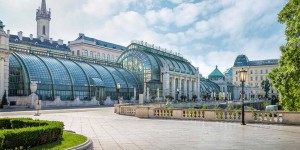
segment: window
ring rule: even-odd
[[[263,80],[263,76],[261,76],[261,80]]]
[[[251,81],[253,81],[253,77],[251,77]]]
[[[267,75],[268,72],[268,69],[265,70]]]
[[[255,70],[255,74],[257,74],[257,70]]]
[[[260,70],[260,73],[263,74],[263,70]]]
[[[238,71],[236,71],[236,74],[238,74]]]
[[[105,54],[102,54],[102,59],[105,60],[106,56]]]
[[[79,57],[80,53],[80,50],[77,50],[77,54]]]
[[[257,75],[255,78],[256,82],[258,79]]]
[[[74,55],[74,53],[76,52],[72,51],[72,55]]]
[[[44,24],[43,29],[43,35],[46,35],[46,28]]]
[[[254,71],[250,70],[250,74],[253,74],[253,72]]]
[[[110,61],[110,55],[108,53],[107,58],[107,60]]]
[[[85,50],[82,52],[82,56],[88,56],[88,52],[89,51]]]
[[[236,81],[238,81],[238,77],[236,77]]]
[[[101,58],[101,56],[99,52],[97,54],[97,58]]]
[[[94,56],[93,51],[90,51],[90,56],[93,57]]]
[[[114,61],[115,61],[115,57],[113,56],[111,56],[111,60]]]

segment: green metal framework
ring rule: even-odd
[[[127,71],[121,68],[78,61],[61,58],[56,58],[49,56],[27,53],[13,52],[10,56],[10,67],[12,70],[10,73],[10,85],[16,85],[14,86],[10,86],[9,93],[10,96],[26,96],[31,93],[29,87],[30,83],[33,81],[37,82],[38,88],[36,92],[41,100],[54,100],[57,95],[63,100],[74,100],[77,96],[82,100],[91,100],[91,97],[96,96],[97,99],[105,99],[108,95],[113,99],[117,99],[116,84],[119,83],[123,84],[120,90],[120,95],[124,95],[124,99],[130,99],[133,95],[133,88],[139,89],[138,83],[134,76]],[[104,92],[103,97],[97,97],[96,91],[100,91],[99,90]],[[17,88],[22,87],[22,90]],[[16,81],[16,79],[20,80],[22,81]]]

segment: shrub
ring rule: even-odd
[[[234,110],[235,109],[233,105],[231,104],[229,104],[226,108],[226,110]]]
[[[208,106],[205,104],[203,104],[202,109],[208,109]]]
[[[64,124],[61,122],[49,121],[33,120],[29,118],[19,118],[11,119],[5,118],[0,120],[1,123],[0,126],[3,129],[5,129],[0,131],[0,149],[10,149],[27,148],[53,142],[58,140],[62,138]],[[8,122],[7,120],[9,120],[9,124]]]

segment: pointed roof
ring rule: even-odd
[[[6,26],[4,26],[2,21],[0,19],[0,29],[2,29]]]
[[[46,0],[42,0],[41,7],[38,8],[36,14],[36,20],[43,19],[49,20],[50,22],[51,18],[51,13],[50,8],[48,12],[47,10],[46,3]]]
[[[208,75],[209,79],[213,77],[224,77],[224,76],[220,71],[218,68],[218,67],[217,65],[215,69],[209,76]]]
[[[46,1],[44,0],[42,0],[41,7],[41,11],[45,13],[47,12],[46,5]]]

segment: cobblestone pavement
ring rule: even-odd
[[[17,117],[28,117],[51,120],[62,121],[65,123],[65,129],[74,131],[77,133],[82,134],[92,139],[95,150],[115,150],[122,149],[126,150],[145,149],[153,150],[160,149],[169,149],[173,150],[178,149],[182,150],[197,149],[245,149],[266,150],[271,149],[296,150],[300,150],[300,126],[294,126],[267,125],[257,124],[249,124],[243,127],[238,123],[209,122],[197,121],[170,120],[148,119],[141,119],[134,117],[117,115],[113,113],[113,108],[81,108],[67,110],[63,109],[57,110],[48,110],[42,111],[42,115],[38,117],[33,116],[34,111],[20,112],[0,112],[0,116]]]

